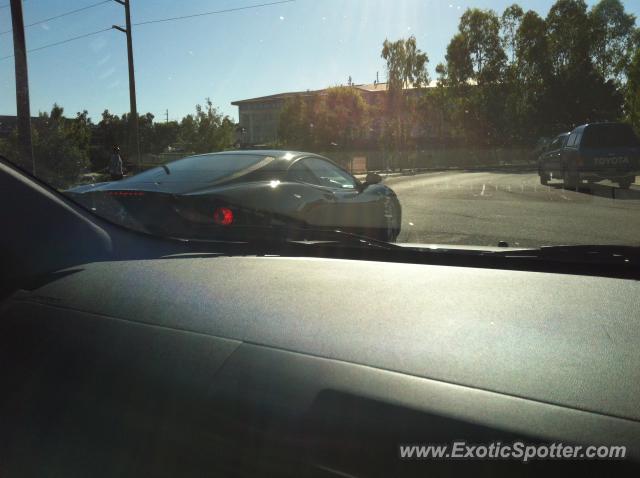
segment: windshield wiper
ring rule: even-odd
[[[603,264],[629,266],[636,266],[640,265],[640,247],[620,245],[562,245],[558,246],[546,246],[538,248],[512,251],[500,251],[492,253],[503,258],[526,259],[533,259],[545,261],[576,263]]]
[[[279,228],[252,226],[243,226],[242,229],[236,229],[234,233],[222,235],[214,240],[195,238],[175,238],[192,243],[202,243],[234,245],[250,245],[265,249],[276,249],[283,246],[303,246],[307,248],[322,248],[331,247],[384,250],[405,250],[401,246],[370,237],[343,231],[339,229],[322,229],[297,227]]]
[[[398,245],[369,237],[347,232],[337,229],[333,230],[329,229],[298,229],[300,230],[289,231],[301,235],[301,239],[292,238],[288,238],[286,242],[304,245],[336,245],[367,248],[386,249],[403,249]]]
[[[251,227],[232,237],[221,237],[215,240],[205,239],[181,239],[187,247],[187,252],[214,251],[224,255],[244,255],[249,254],[262,255],[315,257],[390,262],[530,271],[640,279],[640,248],[630,246],[598,245],[586,246],[549,246],[516,250],[490,250],[474,248],[428,248],[416,246],[407,247],[339,230],[297,228],[275,229],[264,227]]]

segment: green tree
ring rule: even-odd
[[[181,121],[179,138],[183,142],[187,144],[197,153],[205,153],[224,150],[230,148],[234,143],[235,126],[234,122],[227,116],[221,115],[213,105],[211,100],[207,98],[204,105],[196,104],[196,111],[195,115],[188,115]]]
[[[50,113],[40,113],[37,123],[32,135],[35,161],[38,175],[54,186],[63,188],[73,184],[81,173],[89,170],[89,147],[91,139],[91,124],[86,111],[77,114],[76,118],[68,119],[63,116],[64,110],[55,103]]]
[[[593,7],[589,14],[593,30],[593,60],[599,72],[604,78],[620,80],[629,66],[633,54],[635,25],[635,15],[626,13],[623,5],[620,0],[602,0]]]
[[[544,82],[550,75],[549,47],[546,34],[547,30],[545,21],[535,11],[529,11],[524,14],[515,38],[515,49],[517,65],[516,71],[518,80],[530,87],[540,90],[543,86]]]
[[[279,139],[284,147],[299,149],[317,149],[323,152],[329,148],[346,149],[363,144],[369,134],[370,116],[370,109],[359,90],[351,86],[341,86],[328,89],[321,93],[312,95],[297,95],[287,101],[280,115],[279,130]]]
[[[457,33],[448,44],[445,57],[446,65],[438,65],[437,71],[441,76],[441,83],[451,86],[466,84],[472,78],[474,74],[468,42],[465,36],[461,33]]]
[[[545,21],[535,11],[527,11],[523,16],[515,37],[515,47],[516,61],[513,71],[512,81],[514,85],[507,100],[505,115],[512,139],[518,142],[532,142],[541,136],[555,133],[550,125],[550,113],[555,106],[548,101],[548,86],[551,73],[551,66]]]
[[[145,153],[152,152],[154,148],[153,139],[154,141],[154,130],[155,126],[154,121],[154,115],[151,113],[147,113],[143,115],[138,115],[138,129],[140,148],[141,153]]]
[[[515,63],[516,57],[516,51],[517,35],[524,13],[523,9],[518,4],[513,4],[505,9],[500,19],[502,38],[502,45],[503,49],[508,56],[511,64]]]
[[[412,86],[417,88],[427,85],[429,82],[427,67],[429,60],[427,54],[418,49],[415,36],[411,36],[407,40],[402,39],[392,42],[387,39],[384,41],[381,56],[386,62],[388,81],[387,79],[389,95],[401,95],[405,88]]]
[[[504,41],[500,36],[502,23],[492,10],[467,9],[461,17],[457,32],[447,46],[446,65],[438,68],[442,79],[440,83],[449,87],[446,91],[449,123],[449,128],[455,141],[481,146],[495,144],[504,140],[505,120],[504,110],[506,98],[512,87],[505,69],[506,57],[503,47]],[[504,17],[514,24],[507,29],[515,28],[519,14],[518,9],[512,6]]]
[[[546,21],[552,69],[552,75],[549,80],[546,98],[553,106],[549,123],[559,129],[569,129],[577,124],[593,121],[620,119],[622,112],[623,97],[620,90],[613,80],[608,80],[598,71],[593,62],[596,36],[592,19],[587,12],[587,8],[584,0],[558,0],[551,8]]]
[[[382,138],[383,146],[397,154],[401,151],[406,151],[410,145],[412,139],[410,135],[417,123],[416,108],[417,102],[416,95],[410,88],[418,91],[429,83],[427,68],[429,60],[427,54],[418,49],[415,37],[406,38],[392,42],[387,39],[384,41],[381,56],[386,61],[387,75],[387,105],[385,115],[385,124]]]
[[[472,79],[476,80],[478,84],[494,83],[500,81],[502,77],[502,72],[506,58],[500,37],[500,21],[495,12],[488,10],[474,9],[466,9],[460,20],[459,32],[467,42],[467,50],[470,55],[473,72]]]
[[[627,81],[625,95],[625,106],[626,116],[629,122],[635,127],[636,131],[640,134],[640,47],[635,52],[635,53],[627,69]]]
[[[316,141],[320,143],[320,146],[333,144],[340,149],[347,149],[365,138],[368,132],[369,121],[368,106],[358,89],[348,86],[330,88],[322,94],[316,103],[314,112]]]
[[[166,122],[155,123],[153,127],[152,136],[150,140],[150,147],[149,151],[153,153],[160,153],[166,150],[168,146],[172,145],[178,141],[180,130],[180,126],[178,122],[174,121],[170,121],[165,123]]]
[[[311,117],[311,111],[313,107],[310,100],[300,95],[297,95],[287,100],[280,114],[278,137],[280,142],[285,146],[294,149],[310,149],[312,141],[312,130],[314,126]]]
[[[593,42],[591,36],[592,31],[590,19],[587,13],[587,7],[584,0],[558,0],[551,8],[546,19],[549,50],[555,75],[561,75],[567,70],[584,70],[586,64],[590,62]]]

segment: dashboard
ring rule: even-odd
[[[152,475],[183,473],[191,468],[172,468],[164,461],[177,454],[197,472],[210,460],[221,463],[234,454],[216,452],[243,449],[250,443],[262,452],[251,460],[265,466],[261,453],[290,454],[314,472],[358,474],[383,470],[424,471],[428,465],[398,461],[397,443],[440,443],[462,438],[472,442],[491,439],[627,445],[630,458],[640,457],[640,391],[638,329],[631,317],[638,317],[640,291],[636,281],[537,273],[324,259],[237,257],[191,257],[180,254],[156,260],[88,263],[60,271],[13,295],[2,307],[0,360],[4,381],[2,422],[16,424],[5,456],[17,459],[16,449],[27,450],[48,464],[83,454],[94,464],[109,450],[118,458],[104,470],[107,476],[131,469],[131,456],[117,449],[140,450],[144,465],[158,464]],[[275,457],[274,472],[282,472]],[[232,459],[228,469],[238,470]]]

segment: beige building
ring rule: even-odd
[[[324,94],[327,90],[320,90],[283,93],[232,102],[231,104],[239,107],[239,123],[240,129],[238,140],[242,144],[254,145],[271,143],[277,141],[279,125],[280,114],[287,100],[297,96],[312,96]],[[382,101],[381,95],[387,91],[387,83],[373,83],[369,84],[351,85],[362,93],[364,99],[371,105]],[[435,87],[437,82],[431,82],[428,87]]]
[[[321,91],[294,92],[284,93],[232,102],[232,106],[238,106],[239,112],[239,125],[242,130],[240,137],[238,138],[241,143],[255,145],[273,142],[277,141],[280,115],[287,99],[292,98],[296,96],[320,94]]]

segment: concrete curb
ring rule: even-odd
[[[423,173],[434,172],[460,171],[473,172],[505,171],[506,172],[512,171],[521,172],[533,172],[537,171],[537,167],[534,165],[504,165],[502,166],[466,167],[430,168],[417,168],[391,172],[387,172],[384,170],[372,170],[365,173],[357,173],[353,175],[359,179],[364,179],[368,173],[375,173],[380,175],[385,178],[389,177],[410,176]]]

